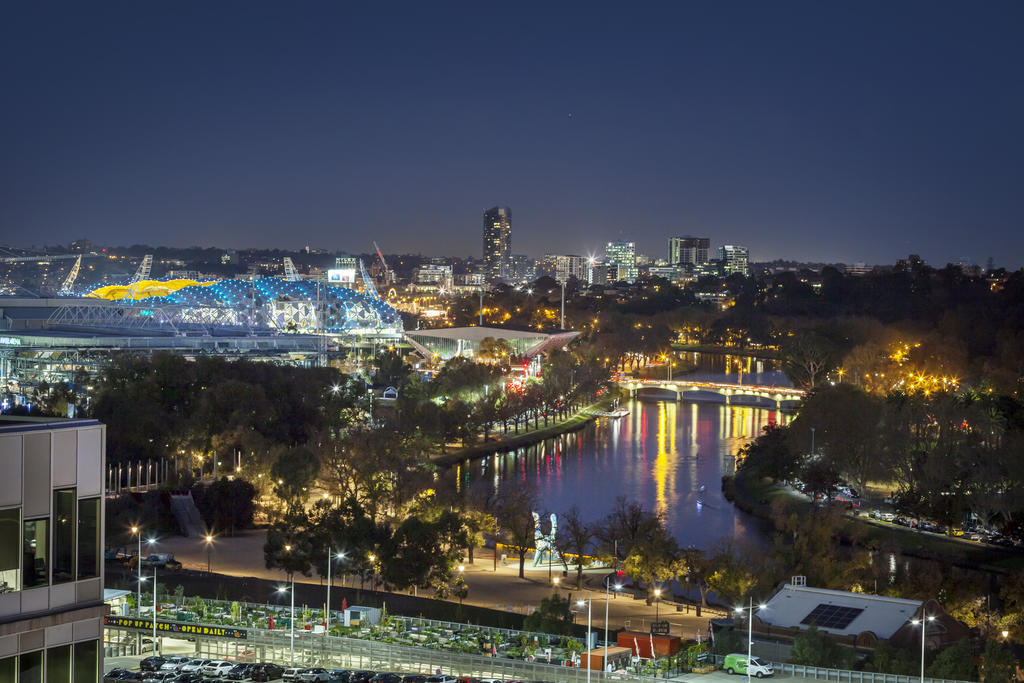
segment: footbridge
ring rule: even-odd
[[[797,388],[713,382],[689,379],[667,380],[624,378],[614,381],[621,388],[628,391],[631,398],[642,396],[641,392],[650,393],[668,392],[674,394],[677,401],[690,400],[723,400],[727,406],[735,402],[748,403],[771,401],[777,410],[781,410],[784,403],[799,402],[805,395],[804,391]]]

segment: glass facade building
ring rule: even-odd
[[[0,680],[4,683],[98,683],[102,671],[103,563],[103,473],[105,466],[105,427],[96,421],[31,418],[0,418],[0,523]]]

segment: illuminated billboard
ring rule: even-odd
[[[353,284],[355,280],[356,269],[329,269],[327,272],[329,284]]]

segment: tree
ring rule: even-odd
[[[826,632],[820,631],[813,624],[794,639],[790,658],[792,663],[817,667],[849,669],[857,657],[854,652],[835,643]]]
[[[309,487],[319,472],[319,467],[316,457],[308,448],[300,447],[286,449],[280,454],[271,469],[271,475],[276,483],[274,491],[277,496],[287,503],[291,501],[304,500],[307,495]]]
[[[919,673],[919,650],[912,646],[898,649],[887,642],[879,642],[871,655],[865,663],[865,670],[882,673],[910,676]]]
[[[532,513],[535,506],[535,497],[532,491],[516,482],[505,482],[499,490],[497,497],[498,520],[501,536],[508,547],[517,554],[519,561],[519,578],[525,578],[525,556],[535,546],[534,539],[535,525]]]
[[[757,583],[757,578],[746,558],[740,557],[731,546],[726,545],[714,553],[712,562],[717,568],[707,579],[707,585],[730,604],[740,604]]]
[[[967,681],[974,680],[977,676],[977,668],[974,662],[974,652],[970,639],[966,638],[942,650],[928,667],[926,672],[929,677],[936,678]]]
[[[574,619],[568,599],[554,595],[548,598],[543,598],[539,608],[524,619],[524,630],[561,635],[567,635],[572,634]]]
[[[1009,683],[1016,680],[1016,661],[1012,651],[1007,645],[990,639],[986,644],[980,667],[980,672],[983,680],[987,683]]]
[[[800,460],[789,444],[788,431],[775,423],[765,426],[761,435],[754,441],[742,447],[739,454],[740,469],[745,472],[749,472],[758,477],[768,477],[777,481],[792,480],[800,469]]]
[[[834,365],[833,359],[835,352],[833,344],[821,334],[811,331],[800,331],[783,345],[784,367],[786,372],[795,385],[811,390],[822,380],[825,375]]]
[[[584,557],[589,551],[594,535],[593,527],[581,519],[578,506],[573,505],[562,519],[557,531],[556,545],[559,552],[563,557],[567,554],[573,554],[577,556],[577,573],[576,588],[581,590],[584,565]]]
[[[619,496],[616,500],[615,506],[606,518],[598,533],[602,546],[602,553],[616,562],[628,556],[636,545],[646,542],[651,539],[662,537],[664,526],[661,516],[646,510],[639,502],[627,500],[625,496]]]

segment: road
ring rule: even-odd
[[[464,578],[469,589],[465,603],[482,607],[525,614],[537,609],[541,600],[556,591],[563,596],[571,594],[574,600],[592,598],[592,624],[595,629],[604,629],[605,594],[601,579],[609,573],[608,569],[585,570],[583,592],[575,589],[575,570],[563,578],[560,565],[552,568],[552,578],[560,577],[560,587],[554,588],[548,579],[548,568],[531,568],[528,561],[524,579],[518,578],[518,563],[511,557],[504,567],[500,561],[495,565],[493,552],[489,549],[477,549],[474,564],[464,564]],[[673,634],[694,640],[698,632],[703,636],[707,631],[709,612],[698,618],[693,611],[676,612],[674,604],[664,603],[650,605],[625,593],[617,595],[613,592],[608,602],[609,628],[622,628],[646,632],[654,620],[668,621]],[[251,530],[232,537],[219,537],[215,541],[209,557],[212,572],[235,576],[262,578],[284,582],[287,578],[284,571],[265,568],[263,549],[266,531]],[[207,566],[207,548],[204,540],[196,538],[171,537],[159,541],[153,552],[170,552],[189,569],[205,570]],[[573,607],[582,613],[576,623],[586,623],[586,607]],[[320,585],[319,577],[315,576],[305,583]]]

